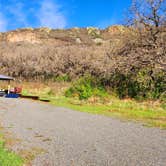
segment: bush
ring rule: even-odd
[[[80,99],[87,99],[92,96],[97,96],[102,98],[108,95],[106,89],[108,89],[115,94],[120,98],[124,98],[128,97],[138,99],[157,99],[164,100],[165,98],[165,76],[164,72],[159,71],[161,72],[156,73],[150,68],[146,68],[139,70],[125,74],[120,72],[117,72],[111,75],[109,79],[107,78],[109,77],[103,78],[98,77],[100,76],[93,76],[87,75],[83,77],[82,77],[72,84],[72,87],[67,90],[65,94],[68,97],[72,97],[76,96]]]
[[[163,98],[165,92],[166,78],[164,72],[154,72],[152,68],[145,68],[133,72],[129,72],[126,74],[119,72],[113,73],[109,80],[104,80],[103,78],[103,82],[106,86],[106,82],[109,87],[110,87],[111,91],[115,92],[119,98],[123,98],[128,97],[138,99],[158,99]]]
[[[80,100],[87,99],[91,97],[92,96],[96,96],[101,97],[106,95],[107,94],[106,91],[102,85],[101,87],[100,81],[96,80],[98,79],[89,75],[87,75],[79,79],[71,85],[73,86],[71,87],[65,92],[65,96],[68,97],[75,97],[75,96],[79,97]]]
[[[55,77],[52,79],[56,82],[67,82],[71,81],[70,77],[66,74],[62,75],[60,75],[56,77]]]

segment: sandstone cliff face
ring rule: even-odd
[[[15,30],[17,31],[12,31],[5,33],[1,33],[0,37],[0,41],[11,43],[18,42],[24,42],[37,43],[39,42],[37,38],[35,33],[32,31],[28,30],[22,31],[24,30]]]
[[[7,34],[6,37],[6,41],[9,42],[13,43],[16,42],[28,42],[33,44],[36,43],[40,43],[40,41],[37,37],[35,33],[31,32],[27,32],[29,31],[25,32],[20,32],[22,33],[18,32],[12,32]]]

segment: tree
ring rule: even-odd
[[[134,28],[137,34],[137,38],[132,38],[134,39],[127,43],[128,47],[125,44],[124,49],[126,50],[126,54],[130,54],[134,54],[138,56],[142,62],[139,63],[147,65],[148,64],[152,66],[152,68],[156,67],[160,69],[162,69],[166,71],[166,44],[165,46],[166,40],[166,0],[133,0],[129,13],[127,21],[127,25]],[[122,51],[124,51],[123,48]]]
[[[131,25],[147,27],[151,26],[156,27],[156,28],[165,24],[166,20],[166,0],[133,0],[132,5],[130,9],[130,13],[129,24]]]
[[[156,45],[156,42],[158,37],[158,33],[159,33],[164,30],[161,28],[166,26],[166,0],[133,0],[132,5],[129,11],[128,25],[133,26],[137,28],[142,31],[143,28],[149,32],[150,41],[151,45],[152,43]],[[165,31],[165,28],[164,29]]]

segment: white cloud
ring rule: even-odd
[[[0,32],[3,32],[7,30],[7,21],[5,17],[4,17],[2,13],[0,13]]]
[[[38,14],[38,18],[40,22],[40,26],[54,28],[65,28],[67,23],[66,19],[63,13],[60,9],[61,9],[59,5],[55,3],[51,0],[43,0],[41,4],[41,7]]]

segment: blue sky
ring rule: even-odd
[[[120,24],[124,18],[124,14],[131,4],[131,0],[0,0],[0,31],[2,32],[14,29],[28,27],[40,27],[61,28],[82,27],[93,26],[101,28],[104,28],[114,24]]]

